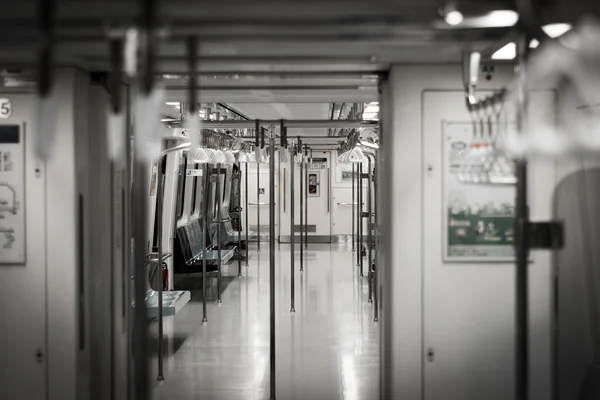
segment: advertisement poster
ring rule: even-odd
[[[472,124],[466,123],[445,123],[443,147],[444,164],[443,193],[445,222],[444,233],[444,260],[449,262],[490,261],[511,261],[514,257],[513,243],[514,239],[514,216],[515,188],[510,186],[500,186],[465,184],[458,181],[457,174],[461,167],[467,148],[473,137]]]

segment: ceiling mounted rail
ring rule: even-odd
[[[377,127],[378,121],[349,120],[282,120],[285,127],[290,129],[299,128],[350,128]],[[203,121],[203,127],[210,129],[233,129],[246,128],[251,129],[255,128],[255,121],[233,120],[228,120],[224,121]],[[281,121],[279,120],[259,120],[259,124],[262,126],[279,126]]]

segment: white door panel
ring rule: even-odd
[[[343,188],[334,188],[333,191],[332,205],[333,211],[333,235],[351,235],[356,224],[357,215],[356,214],[356,206],[359,204],[355,198],[354,201],[355,205],[353,207],[352,188]],[[353,225],[353,220],[354,222],[354,228]]]
[[[2,120],[3,131],[0,151],[3,163],[0,181],[7,181],[0,195],[5,204],[13,205],[12,200],[16,201],[16,211],[0,210],[0,253],[4,251],[5,262],[0,266],[0,302],[3,306],[0,339],[0,382],[3,398],[19,400],[47,398],[46,385],[48,351],[46,347],[46,233],[45,190],[46,172],[44,163],[37,161],[35,150],[35,137],[38,133],[33,112],[35,95],[3,95],[11,101],[12,112],[9,118]],[[9,262],[11,252],[5,249],[21,249],[18,263]],[[17,192],[16,198],[11,197],[9,188]],[[18,140],[9,140],[17,131]],[[14,171],[3,176],[4,171]],[[10,162],[15,162],[9,169]]]
[[[511,261],[505,262],[478,261],[468,262],[444,262],[444,231],[447,225],[443,208],[443,144],[445,140],[443,133],[444,122],[452,121],[469,123],[470,118],[464,107],[462,92],[425,92],[423,104],[423,129],[425,173],[424,182],[424,243],[423,254],[424,276],[424,331],[423,352],[424,374],[424,400],[509,400],[514,398],[514,288],[515,284],[514,265]],[[552,102],[552,96],[545,95],[538,97],[539,101]],[[546,342],[547,338],[537,335],[540,341]],[[473,190],[466,186],[464,191]],[[540,314],[538,318],[547,318]]]

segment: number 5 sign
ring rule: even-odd
[[[0,99],[0,118],[6,118],[10,117],[11,113],[11,103],[9,99]]]

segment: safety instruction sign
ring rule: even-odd
[[[453,262],[486,261],[511,261],[514,256],[514,215],[515,187],[468,184],[459,182],[457,172],[461,170],[465,155],[473,135],[473,125],[469,123],[445,123],[443,131],[444,140],[443,145],[444,169],[443,175],[444,245],[444,261]]]
[[[0,125],[0,264],[25,264],[25,226],[24,205],[25,185],[24,172],[24,139],[19,125]]]
[[[203,175],[203,170],[201,169],[186,169],[186,176],[195,177],[202,177]]]

